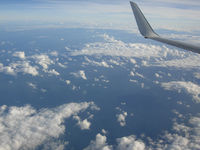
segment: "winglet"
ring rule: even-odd
[[[156,33],[154,31],[146,19],[142,12],[139,8],[136,3],[130,1],[130,2],[133,12],[134,15],[140,32],[145,38],[149,38],[153,40],[154,40],[167,44],[171,45],[187,50],[200,54],[200,46],[198,46],[191,44],[179,41],[169,39],[161,37]]]
[[[156,34],[146,19],[142,12],[139,8],[136,3],[130,1],[130,2],[133,12],[134,15],[138,26],[140,32],[145,38],[156,37],[159,35],[157,34]]]

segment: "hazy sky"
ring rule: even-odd
[[[24,27],[28,25],[31,26],[49,26],[72,27],[82,27],[105,28],[135,29],[135,23],[129,1],[125,0],[60,0],[0,0],[0,22],[1,26],[5,26],[9,24],[16,24],[20,25]],[[184,30],[188,31],[193,30],[199,30],[200,22],[200,1],[198,0],[134,0],[138,3],[145,15],[151,23],[154,28],[160,28],[178,30]]]

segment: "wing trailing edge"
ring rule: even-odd
[[[161,42],[167,44],[175,46],[179,48],[180,48],[194,52],[200,54],[200,46],[198,46],[190,44],[180,41],[173,40],[164,38],[160,36],[156,33],[148,22],[147,20],[140,9],[136,3],[130,1],[130,2],[137,25],[140,32],[145,38],[147,38]]]

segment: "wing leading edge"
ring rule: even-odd
[[[171,45],[187,50],[200,54],[200,46],[198,46],[190,44],[184,42],[178,41],[173,40],[164,38],[159,36],[153,29],[146,19],[139,7],[138,7],[136,3],[132,2],[130,2],[133,12],[134,15],[137,23],[138,28],[141,34],[146,38],[148,38],[154,40]]]

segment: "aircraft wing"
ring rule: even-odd
[[[148,22],[140,9],[136,3],[132,2],[130,2],[133,12],[134,15],[137,23],[138,28],[141,34],[146,38],[148,38],[154,40],[171,45],[187,50],[200,54],[200,46],[198,46],[190,44],[180,41],[173,40],[164,38],[160,36],[156,33]]]

